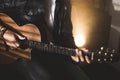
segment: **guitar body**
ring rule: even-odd
[[[22,34],[27,37],[28,40],[33,40],[34,41],[41,42],[41,35],[39,30],[35,25],[31,24],[26,24],[22,26],[17,25],[13,19],[7,15],[3,13],[0,13],[0,18],[4,23],[9,25],[13,28],[18,32]],[[31,49],[30,48],[26,49],[22,50],[24,49],[18,49],[20,48],[16,49],[10,49],[6,50],[6,48],[4,42],[2,38],[0,38],[0,63],[2,63],[6,64],[11,63],[15,61],[19,58],[23,58],[29,60],[31,59]]]
[[[39,50],[45,51],[49,53],[53,53],[65,55],[70,56],[75,56],[76,54],[76,50],[71,48],[64,47],[52,45],[50,44],[46,44],[41,42],[41,35],[38,29],[35,25],[31,24],[27,24],[22,26],[18,26],[14,21],[15,20],[13,20],[7,15],[3,13],[0,13],[1,26],[3,26],[15,32],[16,33],[21,35],[27,37],[28,40],[24,41],[21,43],[21,40],[20,42],[23,46],[27,45],[26,46],[29,48],[25,49],[18,48],[14,49],[9,49],[9,48],[7,49],[4,43],[4,41],[1,37],[0,40],[0,63],[7,64],[11,63],[15,61],[19,58],[23,58],[27,60],[30,60],[31,58],[31,49],[34,48],[38,49]],[[117,61],[119,60],[119,56],[120,56],[118,53],[117,55],[115,50],[109,50],[108,48],[106,49],[102,48],[99,50],[91,52],[87,52],[87,53],[83,51],[83,55],[87,55],[91,60],[91,62],[96,62],[100,63],[107,62],[112,62]]]

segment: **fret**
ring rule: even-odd
[[[48,51],[48,45],[46,44],[44,44],[44,50],[47,51]]]
[[[63,54],[65,54],[65,51],[64,53],[65,48],[61,47],[60,53],[61,52]]]
[[[56,53],[57,54],[70,55],[74,56],[75,54],[75,49],[68,48],[64,47],[57,46],[49,44],[47,44],[40,42],[32,41],[28,41],[27,45],[29,46],[27,47],[34,48],[41,50],[45,52]]]
[[[60,54],[58,53],[59,51],[57,46],[54,46],[54,49],[56,49],[56,55],[57,53]]]
[[[42,51],[45,52],[44,44],[42,43],[41,42],[42,46]]]
[[[58,48],[57,46],[58,53],[59,55],[61,53],[62,55],[61,51],[61,47]]]
[[[51,45],[48,45],[48,51],[49,53],[51,49]]]
[[[26,39],[24,40],[19,40],[18,38],[18,42],[20,43],[20,51],[24,52],[24,50],[22,49],[27,48],[31,48],[31,49],[33,48],[46,52],[60,54],[71,56],[75,56],[76,53],[75,49],[63,47],[53,45],[45,44],[41,42],[32,41],[30,40],[30,41]],[[99,50],[92,52],[88,51],[90,52],[86,52],[82,51],[83,56],[84,55],[87,55],[92,61],[93,62],[107,62],[111,61],[109,62],[119,61],[120,55],[120,53],[119,53],[114,50],[112,50],[108,48],[101,47],[100,50]],[[34,38],[34,40],[36,39],[35,36],[29,35],[29,36],[24,34],[24,31],[26,34],[26,30],[24,30],[24,27],[30,28],[30,31],[30,32],[35,34],[36,36],[40,36],[40,33],[39,32],[35,32],[32,30],[31,29],[34,29],[38,31],[37,27],[35,25],[31,24],[28,26],[26,26],[26,23],[24,26],[18,27],[18,25],[16,24],[13,26],[9,25],[12,23],[12,25],[14,24],[14,20],[13,20],[7,15],[3,13],[0,13],[0,16],[3,16],[5,17],[1,17],[0,23],[1,22],[3,24],[0,26],[3,26],[10,30],[15,32],[16,33],[24,37],[31,39]],[[15,49],[8,49],[10,50],[4,53],[9,53],[9,51],[16,51],[15,53],[18,52],[19,54],[19,50]],[[10,23],[6,22],[6,20],[3,19],[2,18],[8,19],[7,20]],[[1,49],[2,47],[6,48],[5,44],[4,46],[2,46],[1,45]],[[20,34],[22,33],[25,35]],[[36,40],[38,41],[40,39]],[[3,45],[5,43],[1,44]],[[1,20],[3,20],[5,21],[3,21]],[[25,51],[26,53],[26,50]]]
[[[36,48],[45,52],[55,53],[58,54],[71,55],[75,55],[75,50],[74,49],[62,47],[49,44],[45,44],[40,42],[30,41],[29,41],[26,43],[28,47],[32,48]]]
[[[54,51],[54,46],[52,45],[49,46],[51,47],[50,52],[53,53]]]
[[[60,48],[59,51],[60,49],[59,53],[64,54],[63,49],[61,46]]]

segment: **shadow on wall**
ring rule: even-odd
[[[120,0],[109,0],[109,4],[110,14],[112,17],[111,23],[111,27],[109,41],[109,47],[113,49],[116,49],[120,54]],[[120,61],[113,63],[111,63],[113,66],[114,67],[118,70],[120,71]]]
[[[110,13],[112,16],[112,25],[113,25],[120,28],[120,0],[111,0],[110,7]]]
[[[120,51],[120,0],[110,0],[110,14],[112,15],[111,28],[109,42],[109,47],[116,49],[118,51]]]

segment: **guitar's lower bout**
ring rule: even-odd
[[[5,26],[9,29],[16,32],[21,33],[26,37],[27,37],[28,40],[32,40],[34,41],[41,42],[41,35],[39,29],[33,24],[26,24],[22,26],[17,25],[13,19],[7,15],[3,13],[0,13],[0,20],[5,23],[1,23],[5,25],[0,25],[1,28],[1,26],[5,27]],[[23,59],[30,60],[31,58],[31,50],[30,48],[24,49],[16,48],[18,49],[10,49],[10,47],[7,51],[5,45],[2,38],[0,38],[0,63],[4,64],[8,64],[13,62],[20,58],[25,58]],[[6,35],[10,36],[10,34],[6,32]]]
[[[23,43],[29,47],[28,49],[19,49],[21,48],[13,49],[7,48],[7,51],[5,45],[2,39],[0,37],[0,62],[4,64],[12,63],[13,62],[20,58],[25,58],[23,59],[30,60],[31,58],[31,50],[32,48],[36,48],[37,49],[46,52],[44,51],[51,53],[55,53],[65,55],[71,56],[75,56],[76,54],[76,50],[74,49],[58,46],[53,45],[49,44],[45,44],[41,42],[41,37],[40,33],[38,29],[35,25],[31,24],[27,24],[22,26],[19,26],[8,16],[6,14],[0,13],[0,18],[1,22],[4,22],[3,25],[1,24],[0,26],[8,26],[6,27],[10,29],[12,28],[13,31],[13,29],[18,32],[16,33],[21,33],[25,36],[27,37],[27,42]],[[94,62],[112,62],[113,60],[118,61],[117,59],[120,58],[117,56],[120,56],[119,54],[115,54],[117,53],[113,50],[112,51],[108,49],[101,48],[101,49],[94,52],[90,52],[90,54],[88,53],[90,56],[90,59]],[[10,35],[6,30],[6,35],[7,33],[9,37]],[[85,54],[86,56],[87,54],[87,53]]]
[[[29,48],[24,49],[24,50],[19,48],[13,49],[10,48],[6,49],[4,42],[1,38],[0,40],[0,63],[5,64],[9,64],[15,62],[17,59],[22,58],[26,59],[27,60],[31,60],[31,49]]]

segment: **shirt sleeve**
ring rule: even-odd
[[[55,12],[54,27],[54,32],[55,32],[54,36],[55,42],[59,44],[60,45],[67,47],[70,47],[75,48],[76,47],[74,41],[73,34],[72,33],[72,29],[71,14],[71,7],[70,0],[56,0],[56,7]]]

